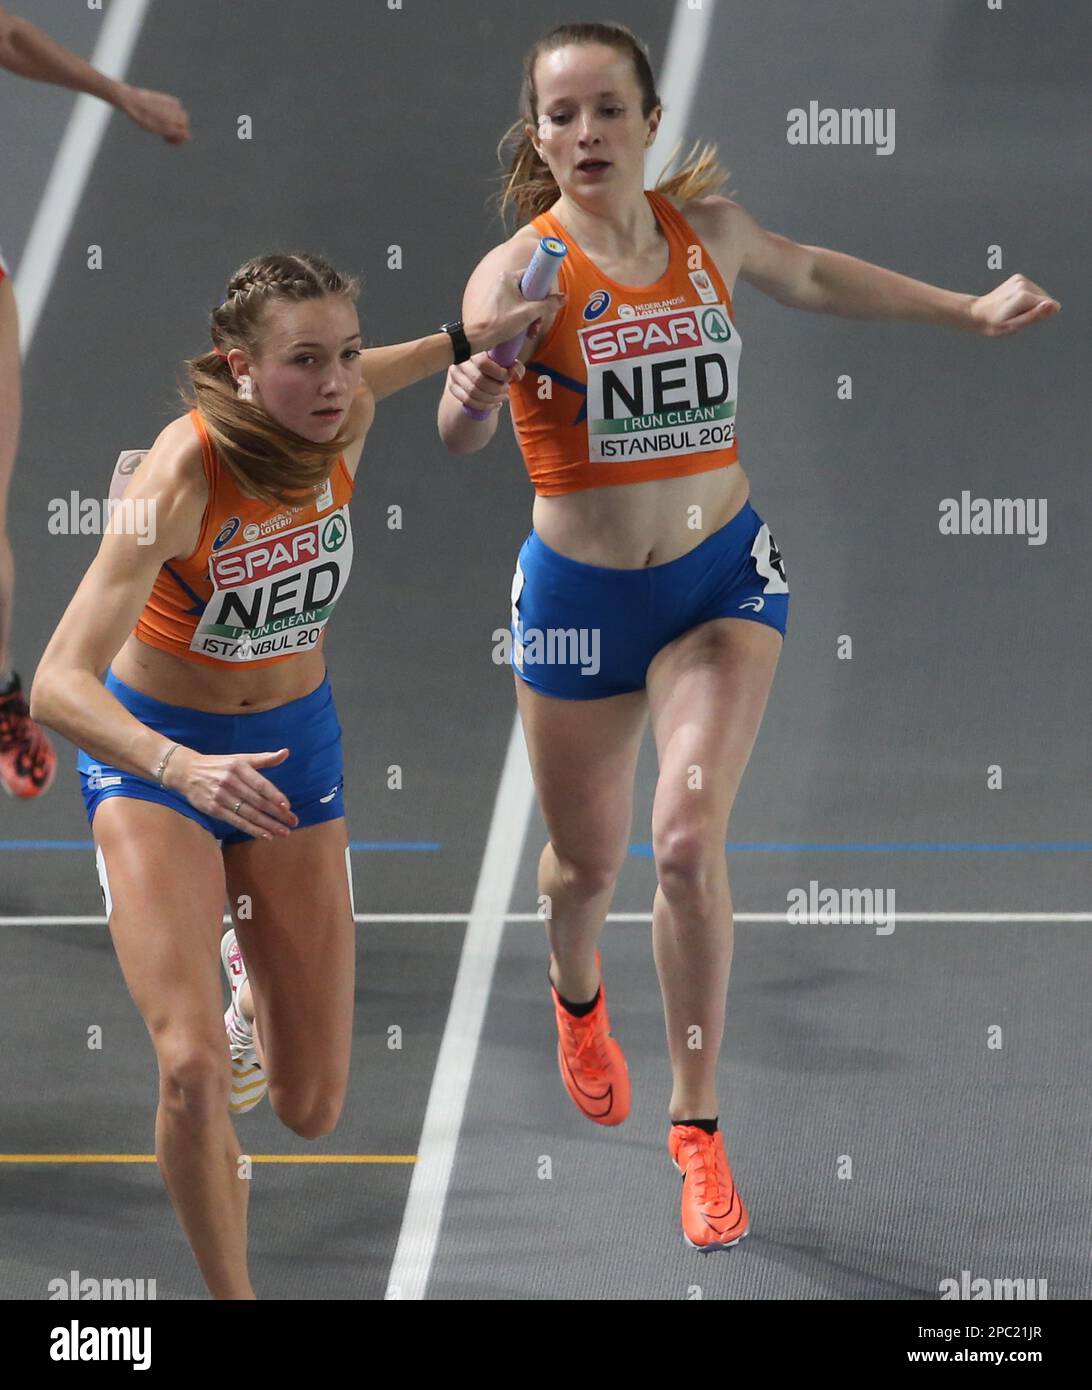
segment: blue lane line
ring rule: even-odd
[[[62,840],[0,840],[0,850],[93,850],[94,845],[92,840]],[[350,841],[350,848],[355,851],[370,852],[368,851],[429,852],[439,851],[442,847],[441,842],[379,841]]]
[[[950,852],[965,853],[988,852],[998,853],[1063,852],[1092,852],[1092,842],[1020,842],[998,843],[966,842],[841,842],[729,842],[726,846],[727,851],[770,853],[825,852],[843,853]],[[630,852],[637,857],[652,858],[654,853],[650,843],[631,844]]]

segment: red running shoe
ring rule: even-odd
[[[0,783],[9,795],[24,799],[42,795],[51,786],[56,766],[56,755],[42,727],[30,717],[28,705],[17,674],[13,672],[15,684],[7,694],[0,694]]]

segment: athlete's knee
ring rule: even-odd
[[[327,1136],[334,1130],[341,1116],[344,1100],[344,1088],[302,1092],[270,1083],[269,1092],[270,1104],[279,1120],[300,1137],[313,1140]]]
[[[671,827],[654,837],[653,850],[659,884],[668,902],[700,913],[714,902],[718,885],[725,872],[724,837],[719,827],[714,835],[711,827],[694,822]]]
[[[563,850],[551,841],[551,848],[555,857],[563,886],[566,892],[580,897],[593,898],[614,887],[625,857],[625,847],[615,850],[586,846],[577,851],[570,849]]]
[[[163,1106],[197,1124],[228,1109],[231,1078],[226,1040],[214,1042],[190,1036],[177,1036],[157,1040],[160,1080],[160,1101]]]

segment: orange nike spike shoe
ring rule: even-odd
[[[621,1046],[611,1035],[604,988],[601,981],[596,1007],[582,1017],[576,1017],[566,1009],[551,981],[551,988],[558,1031],[558,1061],[562,1079],[571,1098],[585,1116],[601,1125],[619,1125],[626,1119],[630,1111],[631,1091],[628,1069]],[[600,965],[599,952],[595,961]]]
[[[735,1185],[724,1147],[723,1136],[719,1128],[712,1136],[697,1126],[672,1124],[668,1144],[671,1157],[683,1177],[682,1202],[682,1222],[685,1239],[692,1247],[707,1251],[729,1248],[743,1239],[749,1232],[749,1216]]]

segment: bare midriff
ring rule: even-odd
[[[667,563],[684,555],[730,521],[739,512],[749,497],[749,482],[741,464],[735,463],[706,472],[640,483],[596,487],[553,497],[536,497],[533,512],[533,527],[545,545],[578,562],[607,568],[634,569]]]
[[[180,658],[130,635],[111,663],[114,675],[125,684],[157,700],[210,713],[257,713],[308,695],[322,683],[326,669],[323,649],[325,632],[314,650],[251,669],[242,664],[220,669]]]

